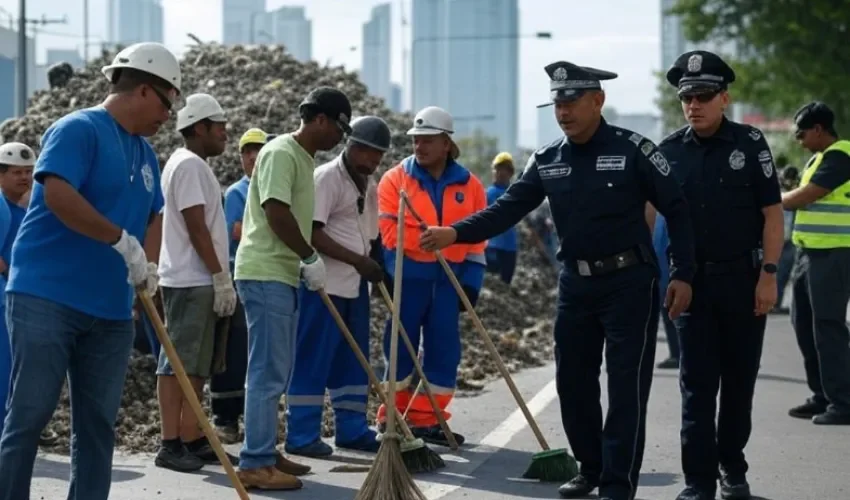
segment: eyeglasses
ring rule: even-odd
[[[679,100],[684,103],[690,103],[694,99],[703,104],[707,103],[713,100],[718,94],[717,92],[710,92],[708,93],[682,95],[679,96]]]
[[[155,87],[151,86],[151,88],[155,94],[159,99],[164,107],[171,113],[174,103],[166,95]]]

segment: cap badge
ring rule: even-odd
[[[695,73],[701,70],[703,60],[702,55],[696,54],[691,56],[688,60],[687,66],[688,72]]]
[[[553,80],[558,81],[566,81],[568,76],[567,70],[566,69],[562,67],[558,67],[553,73]]]

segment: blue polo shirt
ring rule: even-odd
[[[487,249],[498,249],[512,252],[516,252],[518,248],[518,240],[516,227],[514,226],[506,231],[492,238],[488,242]],[[507,190],[508,185],[493,184],[487,188],[486,193],[488,206],[493,204]]]
[[[230,240],[229,252],[232,272],[232,265],[235,259],[237,248],[238,250],[239,240],[232,238],[233,228],[236,222],[241,222],[244,214],[249,184],[250,180],[247,176],[243,176],[240,180],[228,187],[225,193],[224,202],[224,207],[227,229]]]
[[[6,213],[8,213],[9,219],[7,226],[5,238],[0,246],[0,255],[8,267],[11,261],[11,252],[14,241],[21,223],[26,212],[26,209],[21,207],[3,195],[2,210],[5,214],[0,216],[0,218],[4,218]]]
[[[90,238],[67,228],[45,204],[43,183],[47,175],[59,176],[74,187],[95,210],[142,242],[150,219],[163,208],[159,165],[153,150],[143,137],[131,135],[120,126],[103,107],[98,106],[70,113],[52,124],[42,138],[42,150],[34,170],[34,181],[29,208],[24,217],[11,253],[11,264],[7,292],[33,295],[99,318],[111,320],[132,320],[133,291],[128,281],[128,269],[121,255],[108,245]]]

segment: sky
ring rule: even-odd
[[[520,33],[524,35],[543,31],[552,33],[552,40],[525,38],[520,40],[519,54],[520,86],[520,145],[536,145],[537,105],[548,100],[548,79],[542,67],[558,59],[616,72],[620,78],[606,83],[607,104],[621,113],[657,113],[654,101],[656,94],[654,73],[660,65],[660,0],[520,0]],[[308,16],[313,22],[313,58],[322,63],[328,62],[354,70],[360,68],[362,25],[369,20],[371,7],[390,1],[393,9],[393,80],[402,84],[402,33],[400,7],[409,15],[412,0],[307,0],[295,1],[265,0],[268,11],[283,5],[304,5]],[[162,0],[165,13],[165,44],[179,55],[190,41],[185,33],[191,33],[205,40],[221,40],[221,0]],[[39,34],[36,39],[38,62],[44,61],[46,48],[79,48],[82,53],[83,0],[27,0],[27,17],[58,19],[67,16],[67,24],[55,24],[39,28],[58,35]],[[89,0],[89,35],[92,43],[105,38],[107,0]],[[0,0],[0,25],[9,26],[8,12],[17,17],[19,0]],[[409,42],[409,25],[404,31]]]

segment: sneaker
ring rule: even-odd
[[[277,490],[294,490],[302,488],[303,484],[298,478],[286,473],[282,472],[275,467],[270,466],[256,469],[238,470],[237,474],[244,487],[248,489]]]
[[[155,466],[179,472],[194,472],[202,469],[204,464],[202,460],[193,454],[189,452],[185,445],[181,444],[175,448],[165,446],[161,446],[155,458]]]
[[[809,398],[804,404],[791,408],[787,413],[792,417],[804,419],[810,419],[827,411],[827,404],[815,401],[814,398]]]
[[[676,500],[714,500],[715,496],[714,492],[703,491],[692,486],[688,486],[683,490],[682,490],[676,498]]]
[[[850,425],[850,413],[841,413],[831,410],[827,410],[826,412],[816,415],[812,419],[812,423],[819,425]]]
[[[284,449],[287,454],[315,458],[322,458],[330,456],[333,454],[333,448],[329,445],[320,439],[316,441],[301,447],[296,448],[286,444]]]
[[[679,362],[678,358],[671,357],[662,361],[656,365],[657,368],[662,369],[679,369]]]
[[[346,449],[357,451],[361,451],[369,453],[377,453],[380,447],[380,443],[376,438],[377,436],[374,430],[369,429],[367,432],[356,439],[352,441],[344,442],[337,440],[335,444],[337,448]]]
[[[205,436],[193,442],[186,443],[186,447],[188,451],[200,459],[203,463],[216,464],[220,463],[219,459],[208,440]],[[236,466],[239,464],[239,458],[225,451],[225,454],[230,462],[231,465]]]
[[[278,471],[294,476],[301,476],[311,472],[311,467],[306,465],[296,463],[288,459],[278,452],[275,467]]]
[[[450,445],[442,429],[438,424],[434,426],[424,427],[410,427],[411,432],[415,438],[418,438],[429,444],[440,446],[449,447]],[[462,446],[465,442],[465,437],[457,433],[453,432],[453,434],[458,446]]]

